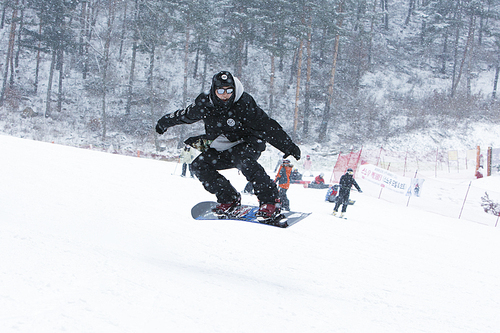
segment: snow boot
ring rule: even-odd
[[[264,223],[268,222],[273,221],[279,216],[281,212],[280,201],[278,198],[275,203],[264,203],[260,205],[259,209],[256,214],[257,218],[258,221]]]
[[[241,205],[241,196],[238,196],[236,199],[231,202],[227,203],[218,203],[216,207],[211,210],[217,215],[220,216],[227,216]]]
[[[332,214],[334,216],[338,215],[337,214],[337,211],[334,210]]]

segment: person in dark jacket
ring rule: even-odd
[[[300,149],[278,123],[267,115],[257,104],[251,95],[245,92],[240,81],[228,71],[221,71],[213,76],[210,94],[201,93],[192,104],[185,108],[164,116],[157,122],[156,133],[163,134],[169,127],[181,124],[191,124],[203,120],[206,134],[196,137],[189,138],[186,143],[203,152],[192,162],[192,170],[208,192],[216,195],[218,204],[213,212],[221,215],[228,214],[241,204],[241,197],[237,190],[230,183],[218,170],[237,168],[254,185],[254,192],[261,204],[257,215],[261,221],[272,219],[280,213],[280,206],[277,187],[257,160],[265,149],[267,142],[284,153],[284,158],[292,156],[299,161],[301,153]]]
[[[358,191],[358,192],[362,192],[359,186],[353,177],[353,171],[350,167],[345,174],[341,176],[339,183],[340,187],[339,193],[336,202],[333,212],[333,215],[337,215],[338,209],[342,204],[342,208],[340,217],[344,217],[349,201],[350,191],[353,184]]]
[[[293,166],[288,159],[285,159],[279,169],[275,178],[275,183],[277,183],[279,188],[279,196],[282,207],[285,210],[290,211],[290,205],[289,200],[287,197],[287,191],[290,185],[290,178],[292,171]]]

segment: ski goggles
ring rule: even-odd
[[[225,93],[224,92],[228,94],[232,94],[234,90],[233,88],[229,88],[223,89],[225,88],[218,88],[220,89],[216,89],[216,92],[221,95]]]

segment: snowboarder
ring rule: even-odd
[[[329,187],[329,185],[325,184],[324,175],[324,173],[322,173],[314,178],[316,179],[307,186],[310,188],[323,189]]]
[[[183,150],[180,155],[180,159],[183,164],[182,165],[182,171],[181,176],[184,177],[186,176],[186,172],[189,166],[190,175],[192,179],[193,177],[193,173],[191,169],[191,164],[194,159],[196,156],[193,150],[190,146],[186,146]]]
[[[275,178],[275,183],[277,183],[279,188],[279,196],[281,203],[283,209],[289,211],[290,211],[290,207],[289,200],[287,197],[287,191],[290,185],[290,177],[292,170],[293,166],[289,160],[285,159],[279,169],[277,174]]]
[[[185,108],[164,116],[157,122],[156,131],[162,135],[169,127],[182,124],[191,124],[203,120],[206,134],[188,139],[184,142],[203,152],[192,162],[192,170],[208,192],[216,195],[218,204],[214,210],[216,214],[224,215],[229,213],[241,204],[241,196],[231,184],[218,170],[236,168],[254,185],[254,192],[258,199],[260,206],[257,215],[264,222],[273,219],[280,214],[280,204],[277,187],[257,160],[268,142],[284,153],[284,157],[293,156],[296,160],[300,159],[301,151],[279,124],[265,113],[257,104],[251,95],[244,91],[242,83],[228,71],[221,71],[213,76],[210,94],[201,93],[192,104]]]
[[[335,203],[337,199],[340,186],[339,184],[333,184],[328,190],[326,195],[325,200],[326,201],[330,202]]]
[[[333,212],[333,215],[337,216],[338,209],[342,204],[342,208],[341,212],[340,217],[343,218],[347,208],[349,201],[350,191],[353,184],[358,191],[358,192],[362,192],[359,186],[353,177],[353,169],[349,168],[345,174],[341,176],[339,183],[340,187],[339,193],[336,202]]]

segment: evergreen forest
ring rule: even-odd
[[[278,120],[297,143],[335,147],[360,146],[370,142],[380,144],[391,138],[432,128],[467,131],[472,122],[499,122],[497,87],[500,70],[500,0],[175,0],[2,0],[0,4],[0,70],[1,76],[0,113],[0,132],[33,139],[79,145],[91,144],[106,147],[140,149],[160,151],[170,147],[180,147],[183,140],[202,131],[202,125],[172,128],[162,137],[154,132],[154,124],[163,115],[185,107],[201,92],[209,90],[212,76],[220,70],[229,70],[241,80],[246,90],[269,115]]]

